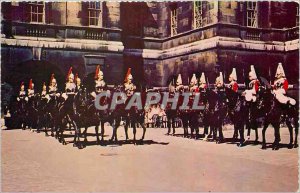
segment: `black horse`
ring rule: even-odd
[[[79,127],[79,131],[80,133],[80,128],[85,128],[84,132],[81,134],[83,134],[85,139],[85,144],[87,141],[87,129],[90,127],[94,126],[95,128],[96,137],[97,141],[97,144],[100,144],[99,133],[99,126],[101,123],[101,141],[103,141],[104,135],[104,125],[105,121],[104,117],[106,117],[110,114],[104,115],[104,114],[102,110],[100,110],[96,109],[94,99],[87,92],[85,88],[79,90],[75,96],[74,102],[76,106],[76,114],[77,114],[76,118],[77,126]]]
[[[245,139],[244,138],[244,128],[246,124],[246,120],[245,117],[247,117],[247,110],[245,98],[238,93],[233,91],[232,89],[226,88],[225,87],[226,97],[228,100],[227,104],[228,108],[228,114],[230,119],[233,124],[234,128],[234,132],[233,139],[236,139],[238,135],[238,133],[240,134],[239,147],[242,147],[244,144]]]
[[[213,90],[209,89],[205,92],[207,92],[208,109],[209,113],[208,124],[210,126],[210,130],[213,135],[213,140],[217,143],[223,143],[224,139],[222,128],[224,119],[226,115],[227,111],[227,108],[225,100],[225,95],[224,91],[218,90]],[[218,138],[217,139],[217,134],[218,130],[219,132]]]
[[[113,134],[111,138],[111,141],[116,141],[118,140],[117,135],[117,130],[120,125],[121,125],[121,121],[124,120],[125,122],[124,128],[125,130],[126,140],[128,140],[129,139],[128,134],[128,127],[131,125],[133,129],[133,135],[134,133],[133,142],[136,143],[136,127],[138,123],[143,129],[143,134],[140,140],[142,142],[144,139],[146,131],[146,127],[144,123],[145,112],[144,109],[139,109],[136,107],[131,107],[130,109],[126,109],[126,107],[130,98],[127,98],[126,102],[124,102],[124,104],[119,105],[111,114],[114,120],[113,127]],[[145,93],[145,92],[141,92],[140,94],[142,98],[143,103],[144,105]],[[122,87],[117,87],[114,92],[118,92],[123,90]]]
[[[66,145],[67,144],[64,138],[64,132],[67,128],[67,125],[69,125],[69,128],[74,128],[75,132],[73,143],[74,141],[73,146],[78,146],[76,147],[81,148],[83,147],[80,140],[80,127],[77,126],[78,122],[78,116],[75,101],[74,103],[75,95],[76,94],[69,94],[67,99],[61,104],[58,111],[57,124],[57,137],[59,141],[60,142],[64,145]]]
[[[290,136],[290,142],[288,145],[289,148],[296,147],[298,146],[297,142],[298,130],[298,112],[296,106],[297,105],[293,106],[286,104],[281,104],[275,97],[270,88],[265,88],[267,89],[263,89],[263,91],[261,94],[262,107],[261,109],[262,115],[264,118],[262,134],[263,139],[262,144],[262,149],[266,149],[266,142],[265,133],[267,129],[270,124],[273,126],[274,130],[275,139],[272,145],[272,149],[274,150],[278,150],[279,148],[279,142],[281,141],[280,134],[280,125],[282,121],[285,121],[289,130]],[[293,145],[293,128],[292,123],[294,123],[295,129],[295,142]]]

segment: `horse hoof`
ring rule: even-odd
[[[266,145],[262,145],[261,149],[266,150]]]
[[[293,144],[291,143],[290,144],[289,143],[287,147],[289,148],[287,149],[292,149],[293,148]]]
[[[294,148],[298,148],[298,144],[294,144]]]

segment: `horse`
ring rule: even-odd
[[[208,123],[210,127],[211,130],[210,130],[213,135],[213,140],[215,140],[217,144],[218,143],[222,143],[224,140],[222,129],[223,122],[227,112],[227,107],[225,103],[224,93],[222,91],[209,89],[206,91],[207,93],[208,108],[209,114]],[[217,139],[217,131],[219,131],[219,135]]]
[[[96,134],[97,144],[100,144],[99,133],[99,126],[101,123],[101,140],[103,143],[104,133],[104,117],[108,116],[110,114],[104,115],[102,110],[98,110],[95,106],[94,101],[90,95],[89,96],[85,88],[79,90],[75,96],[74,101],[74,102],[76,106],[77,119],[76,121],[78,122],[77,125],[79,128],[79,132],[81,127],[84,127],[85,129],[83,133],[85,139],[84,141],[86,144],[87,140],[87,131],[88,127],[95,126],[95,130]]]
[[[126,102],[124,102],[124,104],[119,105],[119,108],[115,109],[111,114],[114,119],[113,130],[113,134],[110,140],[111,141],[118,141],[117,136],[117,130],[118,128],[121,124],[121,119],[125,120],[125,125],[124,125],[126,140],[128,140],[128,128],[130,124],[133,128],[133,132],[134,136],[133,138],[133,142],[136,143],[136,123],[140,124],[143,129],[143,134],[140,140],[142,142],[144,139],[146,131],[146,128],[144,122],[145,113],[144,109],[139,109],[136,107],[131,107],[130,109],[126,109],[126,106],[130,100],[130,98],[127,98]],[[123,90],[120,86],[116,88],[114,92],[119,92]],[[145,96],[145,92],[141,92],[142,101],[144,101]]]
[[[294,147],[297,147],[298,124],[298,115],[296,106],[292,106],[285,104],[281,104],[275,97],[275,96],[270,88],[266,88],[261,92],[262,110],[262,115],[264,118],[262,134],[263,139],[262,144],[262,149],[266,149],[266,142],[265,133],[267,129],[270,124],[273,126],[274,130],[275,139],[272,145],[272,149],[274,150],[278,150],[279,148],[279,142],[281,141],[280,136],[280,124],[282,121],[281,117],[283,117],[283,121],[285,121],[289,130],[290,136],[290,143],[288,144],[288,148],[292,148],[293,146],[293,130],[292,121],[294,121],[295,129],[295,140]]]
[[[234,132],[233,139],[236,139],[238,135],[239,132],[240,136],[240,140],[238,146],[241,147],[244,145],[244,140],[245,142],[244,135],[244,128],[246,124],[246,122],[245,118],[247,115],[246,101],[245,101],[244,97],[239,94],[240,93],[235,92],[231,89],[226,87],[225,89],[226,97],[228,100],[227,107],[228,105],[228,114],[230,119],[234,126]]]
[[[66,142],[63,134],[67,126],[68,123],[71,129],[71,127],[73,127],[75,131],[74,139],[73,141],[73,145],[74,147],[83,148],[83,147],[80,140],[80,128],[77,126],[78,122],[78,115],[76,111],[76,105],[74,101],[75,95],[76,94],[69,94],[67,99],[61,104],[58,110],[57,123],[57,137],[59,141],[60,142],[64,145],[66,145]]]
[[[47,126],[50,121],[48,118],[48,107],[48,98],[46,97],[42,97],[39,95],[38,94],[37,103],[37,112],[38,110],[37,119],[37,129],[36,127],[38,134],[43,127],[44,127],[45,134],[47,137]]]

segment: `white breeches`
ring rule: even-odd
[[[276,89],[278,90],[274,90],[275,97],[279,102],[283,104],[287,104],[288,102],[289,101],[291,105],[295,105],[296,104],[296,100],[292,98],[285,95],[285,93],[286,93],[284,89]]]
[[[245,100],[249,102],[256,102],[257,97],[256,96],[256,92],[252,89],[250,90],[246,90],[244,91],[245,95]]]

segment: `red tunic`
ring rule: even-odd
[[[260,83],[259,84],[259,80],[252,80],[249,85],[250,85],[251,90],[254,86],[256,92],[258,92]]]
[[[230,88],[235,92],[239,91],[238,90],[238,86],[237,82],[234,82],[230,84]]]

